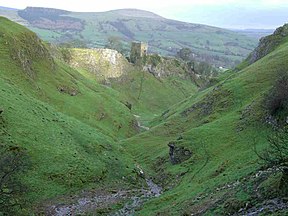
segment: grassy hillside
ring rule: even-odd
[[[119,10],[97,13],[79,13],[53,9],[37,8],[28,8],[24,10],[10,11],[0,10],[0,14],[16,21],[23,20],[29,23],[27,26],[39,35],[42,39],[53,42],[61,43],[65,42],[78,41],[78,46],[86,44],[90,47],[104,47],[108,42],[108,38],[112,36],[117,37],[123,42],[126,52],[130,51],[130,42],[136,40],[148,42],[150,52],[174,56],[181,48],[186,47],[190,48],[196,56],[196,60],[209,62],[217,66],[228,67],[234,66],[242,61],[253,49],[257,44],[257,39],[250,37],[231,31],[209,26],[187,23],[166,19],[155,14],[145,11],[130,9]]]
[[[22,184],[26,195],[19,196],[25,200],[20,204],[25,207],[39,203],[45,200],[85,188],[98,187],[108,184],[124,185],[122,177],[131,175],[135,166],[121,147],[114,142],[116,140],[136,134],[138,130],[135,118],[123,103],[118,93],[91,80],[87,79],[78,72],[57,60],[52,58],[48,50],[35,34],[21,26],[1,17],[0,43],[1,51],[0,65],[1,107],[0,125],[1,161],[1,203],[5,202],[3,192],[11,190],[15,195],[12,205],[17,203],[18,186]],[[13,159],[20,160],[17,156],[21,155],[26,168],[24,173],[12,171],[13,176],[5,175],[5,170],[14,165]],[[20,179],[20,183],[10,188],[8,183],[13,181],[9,178]],[[9,154],[13,156],[9,165]],[[3,164],[6,168],[3,171]]]
[[[109,60],[115,63],[115,52],[109,51],[103,64],[99,63],[102,51],[98,50],[80,49],[64,50],[72,53],[68,62],[63,62],[63,50],[46,45],[31,31],[2,17],[0,17],[0,181],[0,214],[15,215],[50,214],[46,207],[73,205],[92,201],[92,207],[88,206],[84,213],[106,215],[124,206],[123,211],[127,213],[127,206],[136,211],[135,215],[199,215],[268,214],[283,215],[287,214],[288,177],[286,161],[282,164],[275,166],[264,166],[254,150],[262,153],[269,144],[267,136],[274,133],[275,127],[286,126],[288,109],[286,91],[274,100],[280,106],[272,111],[267,106],[267,100],[280,82],[282,88],[286,89],[288,48],[286,27],[280,28],[271,36],[263,40],[267,46],[258,45],[266,50],[262,56],[249,65],[246,60],[237,70],[221,73],[214,81],[215,85],[200,90],[197,86],[202,80],[181,61],[150,55],[137,65],[130,65],[123,57],[119,56],[120,64],[113,64],[114,69],[110,70]],[[144,182],[152,177],[153,181],[162,186],[163,194],[153,194],[153,185]],[[139,16],[160,19],[155,15],[142,12]],[[100,206],[95,211],[95,203]],[[147,191],[147,185],[152,189]]]
[[[281,191],[287,193],[287,187],[281,190],[281,181],[286,181],[285,176],[281,171],[273,169],[269,171],[262,167],[259,159],[254,150],[255,144],[260,153],[268,144],[267,136],[273,132],[272,127],[267,122],[268,112],[265,108],[264,101],[281,72],[287,75],[287,42],[278,47],[272,52],[248,67],[238,72],[230,71],[227,75],[222,77],[217,85],[198,93],[167,109],[160,118],[155,119],[153,123],[155,126],[148,131],[123,141],[122,146],[134,155],[135,159],[154,175],[156,181],[164,187],[167,191],[158,198],[146,203],[136,215],[221,215],[254,213],[267,215],[273,211],[267,210],[267,200],[277,199]],[[178,158],[182,163],[172,165],[169,157],[168,143],[173,142],[178,153]],[[284,210],[274,215],[287,215],[287,204],[284,204]],[[185,152],[192,152],[192,157],[187,159]],[[181,154],[181,149],[185,150]]]
[[[85,68],[74,69],[64,62],[60,56],[62,52],[53,49],[45,44],[31,31],[0,16],[0,87],[1,91],[0,116],[0,174],[2,179],[0,183],[0,206],[6,208],[0,210],[12,214],[29,214],[41,205],[55,201],[61,196],[74,193],[78,194],[80,190],[97,189],[111,191],[123,188],[135,188],[142,180],[137,180],[136,163],[129,154],[117,142],[137,134],[141,129],[134,114],[139,114],[142,118],[146,112],[150,119],[154,113],[159,114],[163,108],[178,102],[187,95],[196,91],[196,86],[190,79],[185,82],[182,89],[178,90],[182,85],[179,80],[177,86],[171,88],[170,81],[160,81],[152,75],[126,63],[132,70],[125,71],[125,75],[111,81],[110,86],[99,84],[97,79]],[[138,98],[140,85],[142,90],[141,99]],[[127,103],[131,103],[133,107],[131,112]],[[13,212],[15,204],[19,209]],[[73,51],[81,53],[80,49]],[[83,50],[91,53],[95,51]]]

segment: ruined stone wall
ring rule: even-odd
[[[130,59],[132,63],[136,63],[137,60],[140,59],[147,54],[148,46],[147,44],[140,42],[132,42],[131,48]]]

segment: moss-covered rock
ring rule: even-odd
[[[189,73],[189,70],[186,63],[178,60],[174,58],[165,58],[159,55],[155,54],[151,55],[148,55],[143,58],[141,63],[144,71],[146,71],[154,75],[155,77],[160,78],[165,78],[171,76],[177,76],[183,78],[187,78],[191,77],[192,73]]]
[[[251,64],[262,58],[268,54],[273,51],[283,42],[284,42],[288,34],[288,24],[285,24],[284,26],[277,28],[273,34],[265,37],[261,38],[258,46],[250,55],[248,58],[248,62]]]

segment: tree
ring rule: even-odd
[[[270,167],[275,166],[288,166],[288,128],[282,128],[284,129],[279,129],[274,133],[272,135],[268,136],[267,140],[269,144],[267,148],[261,153],[259,153],[255,148],[255,151],[258,156],[266,165]]]
[[[110,36],[107,41],[107,45],[106,43],[105,48],[113,49],[114,50],[118,51],[118,52],[123,54],[124,52],[124,50],[123,43],[122,43],[120,38],[115,36]]]
[[[266,108],[267,108],[270,115],[274,116],[281,117],[281,115],[285,117],[287,115],[282,115],[288,113],[288,77],[287,73],[280,73],[279,75],[278,73],[278,78],[275,83],[274,86],[270,92],[270,93],[266,99]],[[286,121],[286,119],[283,120]]]
[[[192,52],[191,49],[187,48],[183,48],[181,49],[177,52],[177,56],[183,60],[186,61],[192,60],[191,59]]]
[[[282,196],[287,197],[288,195],[288,128],[281,128],[283,129],[279,129],[269,136],[268,136],[267,140],[269,144],[267,148],[265,149],[260,153],[257,151],[256,146],[256,141],[254,147],[254,151],[267,168],[268,167],[273,168],[273,170],[278,172],[279,174],[277,178],[277,184],[273,185],[274,189],[273,190],[277,192],[277,197]]]

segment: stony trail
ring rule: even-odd
[[[46,211],[46,215],[57,216],[69,216],[84,215],[87,213],[92,213],[100,209],[106,208],[112,205],[120,202],[126,200],[123,208],[115,212],[108,214],[111,216],[126,216],[133,215],[136,209],[142,205],[148,200],[152,198],[157,197],[161,195],[162,188],[156,184],[150,179],[146,179],[148,189],[121,190],[114,193],[109,193],[101,191],[98,191],[93,194],[90,194],[79,198],[70,204],[59,204],[50,206]]]

